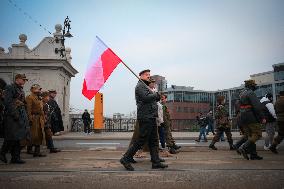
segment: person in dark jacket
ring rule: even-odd
[[[245,159],[250,160],[248,159],[255,160],[259,160],[264,159],[258,155],[256,151],[256,141],[260,139],[262,137],[261,124],[265,124],[266,120],[264,116],[262,106],[259,100],[254,92],[256,89],[256,85],[254,80],[246,80],[245,83],[245,88],[240,94],[240,123],[243,127],[244,133],[244,137],[248,138],[248,140],[241,146],[237,149],[237,152],[242,155]],[[250,158],[249,159],[248,154],[250,154]]]
[[[141,149],[144,144],[148,141],[152,164],[152,169],[165,168],[168,166],[160,162],[158,150],[158,136],[156,120],[158,116],[158,107],[157,103],[160,99],[160,95],[158,93],[154,92],[148,87],[150,80],[150,70],[144,70],[139,73],[140,79],[137,84],[135,90],[135,95],[137,107],[137,119],[139,123],[139,136],[137,140],[129,147],[127,151],[120,160],[120,162],[129,172],[134,170],[130,162],[133,157],[138,150]]]
[[[50,107],[47,102],[49,101],[49,92],[47,91],[45,91],[41,93],[42,102],[44,115],[44,131],[47,148],[48,149],[50,150],[50,153],[57,153],[61,151],[62,150],[58,150],[60,149],[55,148],[52,136],[53,134],[51,130],[51,115],[52,113]]]
[[[269,149],[274,153],[277,154],[278,152],[276,148],[277,146],[278,145],[283,141],[284,137],[284,91],[281,91],[280,93],[280,97],[278,99],[275,104],[275,109],[277,118],[278,134],[274,139],[272,144]]]
[[[48,105],[50,106],[52,114],[51,115],[51,129],[54,135],[59,135],[61,131],[64,131],[64,129],[62,117],[60,108],[57,103],[55,99],[56,95],[57,95],[57,91],[53,89],[49,89],[51,90],[48,90],[50,94],[50,100],[48,101]]]
[[[4,95],[5,114],[4,127],[5,136],[4,137],[4,141],[1,150],[0,156],[0,160],[7,164],[6,153],[11,152],[11,163],[17,164],[21,164],[25,163],[20,156],[21,149],[20,142],[21,140],[25,139],[29,125],[27,114],[25,106],[25,95],[23,89],[24,85],[28,79],[26,78],[25,74],[17,74],[15,77],[15,81],[13,84],[9,85],[5,88]]]
[[[83,114],[82,113],[82,118],[84,125],[84,132],[87,134],[91,133],[90,132],[90,125],[92,121],[90,117],[90,114],[89,114],[87,109],[86,108]]]
[[[194,140],[197,142],[201,142],[200,141],[203,135],[204,142],[207,142],[207,138],[205,132],[206,134],[206,127],[208,124],[208,120],[200,111],[199,116],[196,117],[197,123],[199,127],[199,131],[200,133],[198,139]]]

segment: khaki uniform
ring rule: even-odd
[[[44,114],[42,102],[37,95],[35,95],[33,93],[26,97],[27,110],[28,116],[30,122],[31,130],[30,128],[31,134],[31,145],[43,145],[41,144],[45,143],[44,129],[45,121]]]
[[[212,141],[213,144],[219,141],[222,133],[225,132],[225,133],[227,137],[228,142],[231,148],[233,141],[231,131],[231,126],[229,121],[228,112],[225,106],[220,104],[220,105],[217,106],[215,113],[216,126],[217,132]]]
[[[167,106],[163,104],[163,117],[164,123],[162,123],[162,126],[164,126],[165,132],[166,141],[166,145],[169,147],[173,147],[175,144],[175,140],[173,139],[171,129],[172,131],[172,125],[169,111]]]

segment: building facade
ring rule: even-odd
[[[53,37],[45,37],[35,48],[31,49],[26,45],[27,36],[24,33],[19,36],[20,41],[19,44],[14,44],[9,48],[7,54],[4,48],[0,47],[0,78],[2,78],[9,84],[13,82],[16,74],[25,74],[29,80],[23,88],[27,96],[30,92],[30,88],[32,84],[40,84],[43,90],[55,89],[57,92],[56,100],[61,108],[65,130],[70,130],[71,128],[69,120],[69,111],[70,89],[71,78],[75,76],[78,72],[71,64],[71,49],[63,46],[59,39],[62,37],[62,25],[55,25],[56,32],[53,35]],[[58,51],[58,49],[63,49],[66,51]]]
[[[237,127],[235,126],[234,121],[236,114],[235,108],[235,104],[239,97],[240,92],[244,89],[244,85],[237,87],[222,90],[214,91],[208,91],[194,90],[194,87],[178,86],[173,85],[164,91],[168,96],[168,100],[167,104],[169,108],[172,120],[173,120],[173,130],[193,130],[196,126],[196,116],[200,113],[206,114],[210,111],[214,112],[216,106],[216,102],[217,96],[225,96],[226,101],[226,105],[228,108],[230,117],[233,121],[233,127]],[[250,77],[255,80],[258,85],[255,92],[258,98],[264,97],[263,96],[268,93],[272,93],[274,102],[275,102],[278,96],[280,91],[284,91],[284,63],[282,63],[273,65],[273,71],[266,72],[252,75]]]

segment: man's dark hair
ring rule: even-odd
[[[151,72],[149,71],[151,70],[147,69],[142,71],[139,73],[139,77],[140,76],[145,73],[147,72]]]

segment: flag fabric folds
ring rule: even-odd
[[[91,100],[101,88],[102,87],[118,64],[122,62],[122,61],[111,49],[106,46],[100,38],[96,37],[95,43],[93,47],[92,52],[88,66],[85,75],[83,83],[82,93],[87,99]]]

